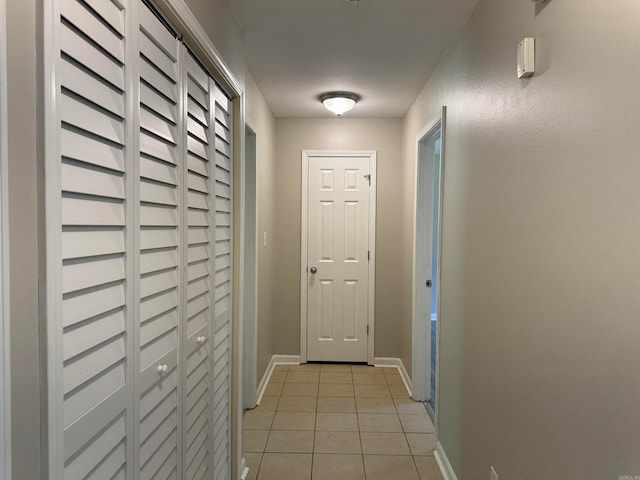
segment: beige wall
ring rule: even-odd
[[[258,174],[258,224],[257,228],[258,236],[258,317],[257,340],[257,378],[259,383],[265,372],[268,364],[274,353],[273,342],[273,281],[274,269],[276,262],[273,254],[274,244],[270,242],[265,248],[262,242],[263,232],[272,237],[275,227],[274,204],[275,198],[275,120],[271,111],[251,75],[247,73],[245,78],[246,84],[246,120],[256,134],[256,158]]]
[[[553,0],[541,7],[529,1],[483,0],[407,115],[403,127],[407,162],[415,156],[415,135],[442,104],[448,107],[444,178],[439,429],[441,441],[460,480],[488,479],[490,463],[495,466],[500,478],[526,480],[616,480],[622,475],[640,475],[640,300],[640,61],[640,4],[637,0],[583,1]],[[536,76],[527,80],[516,79],[516,46],[524,36],[536,36]],[[411,191],[403,197],[405,217],[411,219]],[[408,170],[405,185],[413,185]]]
[[[39,120],[37,116],[39,105],[37,99],[41,91],[36,66],[36,0],[8,0],[7,5],[8,102],[9,205],[11,334],[12,445],[13,479],[40,479],[41,450],[40,383],[42,379],[39,351],[38,264],[44,258],[39,258],[37,213],[38,135],[36,128]]]
[[[245,68],[244,35],[240,25],[236,19],[228,0],[184,0],[184,1],[208,35],[227,66],[233,73],[240,84],[244,85]]]
[[[275,205],[275,229],[271,237],[272,252],[276,262],[273,280],[273,335],[274,349],[277,354],[296,355],[300,353],[300,312],[301,150],[327,150],[331,149],[374,150],[378,151],[377,174],[376,290],[375,319],[375,356],[397,356],[403,327],[411,308],[401,302],[401,280],[405,274],[399,260],[405,253],[405,246],[398,242],[402,229],[402,191],[404,187],[401,163],[401,119],[369,119],[330,118],[326,119],[276,119]]]

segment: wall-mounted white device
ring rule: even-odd
[[[517,61],[517,72],[518,78],[522,78],[531,77],[535,71],[535,38],[531,37],[526,37],[518,44]]]

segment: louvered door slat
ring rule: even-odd
[[[71,58],[85,68],[90,70],[115,87],[123,91],[124,89],[124,73],[122,66],[89,43],[77,32],[67,25],[63,25],[60,29],[61,42],[63,46],[62,56]]]
[[[179,369],[178,365],[180,310],[180,244],[179,240],[180,218],[179,129],[178,108],[181,96],[177,75],[179,42],[147,7],[138,0],[140,25],[139,41],[140,89],[140,175],[138,179],[140,235],[140,278],[139,282],[140,314],[139,356],[141,395],[141,414],[139,443],[140,479],[176,478],[179,458],[178,453],[180,432]]]
[[[85,3],[111,28],[124,37],[124,21],[121,10],[122,6],[111,1],[99,0],[85,0]]]
[[[103,81],[89,70],[77,64],[73,64],[69,61],[65,61],[61,63],[60,77],[62,85],[68,90],[102,108],[122,118],[124,117],[125,107],[124,99],[121,91]]]

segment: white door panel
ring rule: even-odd
[[[369,157],[324,157],[318,156],[309,158],[308,258],[308,343],[307,359],[311,361],[336,361],[367,362],[367,335],[369,283],[368,279],[369,200]]]

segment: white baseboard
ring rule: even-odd
[[[301,355],[274,355],[272,358],[275,364],[300,365],[301,361]]]
[[[410,377],[407,372],[401,359],[399,358],[377,357],[374,360],[374,365],[377,367],[393,367],[397,368],[403,380],[406,389],[410,396],[412,396],[412,382]]]
[[[273,355],[258,386],[256,397],[257,399],[256,403],[260,404],[261,401],[270,378],[275,366],[279,364],[298,365],[300,364],[300,355]]]
[[[437,463],[441,471],[444,480],[457,480],[457,477],[440,442],[438,440],[436,443],[436,449],[434,452],[434,456]]]

